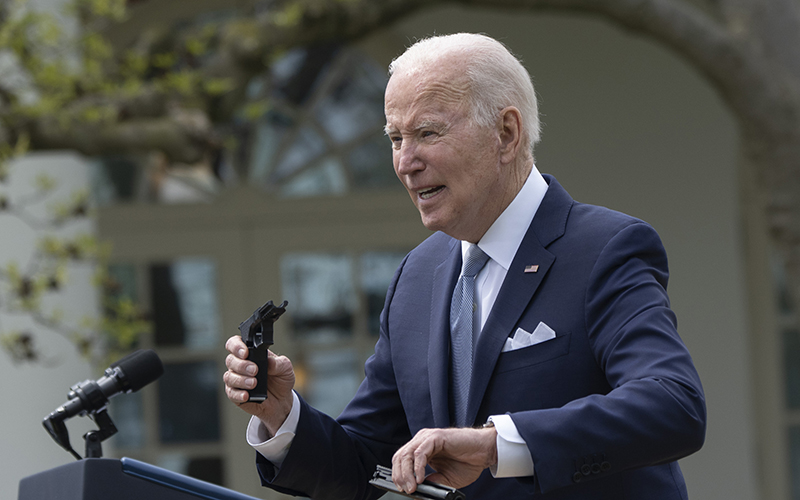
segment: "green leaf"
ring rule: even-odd
[[[152,58],[152,63],[155,67],[164,69],[172,67],[177,61],[177,56],[173,53],[161,53],[155,54]]]
[[[292,3],[288,5],[281,11],[275,14],[274,19],[274,24],[279,27],[288,28],[298,25],[302,18],[304,10],[302,6],[298,3]]]
[[[234,85],[233,80],[228,78],[214,78],[203,81],[203,86],[206,93],[210,95],[220,95],[228,92],[234,89]]]
[[[245,119],[250,121],[255,120],[263,116],[269,111],[270,107],[270,101],[267,99],[260,99],[262,100],[253,101],[248,103],[243,107],[242,112]]]
[[[56,182],[55,178],[51,176],[44,173],[42,173],[36,176],[35,182],[36,188],[40,191],[44,193],[48,192],[52,190],[56,187]]]

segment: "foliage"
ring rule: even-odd
[[[6,68],[0,75],[0,163],[31,149],[69,148],[91,155],[108,153],[139,152],[159,149],[135,144],[137,140],[146,142],[151,138],[129,127],[152,123],[153,119],[185,117],[187,109],[206,113],[208,103],[230,91],[232,87],[229,77],[208,75],[201,68],[207,55],[218,41],[219,28],[211,22],[180,32],[146,36],[130,47],[120,48],[113,45],[106,35],[127,18],[126,0],[63,0],[61,10],[38,11],[27,0],[12,0],[0,5],[0,55]],[[208,131],[203,119],[183,124],[184,134]]]
[[[6,190],[0,199],[0,215],[16,219],[35,235],[35,248],[27,262],[7,261],[0,268],[0,312],[4,315],[21,315],[29,317],[37,327],[63,336],[75,345],[80,354],[98,364],[102,364],[108,359],[115,359],[136,346],[140,335],[149,332],[152,326],[132,299],[120,293],[120,285],[108,271],[109,248],[90,235],[73,230],[93,212],[86,191],[75,192],[66,200],[51,200],[57,184],[56,180],[45,174],[36,177],[31,194],[12,196],[7,192],[15,171],[6,167],[0,186]],[[63,310],[53,305],[65,291],[70,271],[80,267],[93,270],[94,282],[102,291],[104,311],[100,318],[88,316],[78,319],[77,324],[70,324]],[[9,331],[0,324],[0,345],[14,362],[36,362],[46,357],[47,349],[41,346],[40,333],[27,330]],[[44,216],[38,215],[43,204],[48,204]]]
[[[30,150],[68,148],[90,155],[160,152],[172,162],[194,164],[218,155],[223,148],[236,148],[237,120],[251,121],[269,110],[270,102],[262,96],[248,103],[248,88],[254,76],[263,74],[277,55],[292,47],[353,41],[421,9],[444,4],[444,0],[254,0],[249,8],[214,20],[198,17],[189,22],[142,33],[133,41],[114,45],[107,35],[130,15],[126,0],[63,0],[67,11],[56,13],[34,11],[26,0],[8,0],[0,5],[0,178],[8,159]],[[528,12],[567,12],[597,16],[668,47],[710,81],[739,123],[741,157],[750,169],[772,243],[783,259],[796,305],[800,303],[800,5],[793,0],[450,0],[450,4]],[[225,157],[244,174],[245,166],[235,164],[242,155],[232,154]]]

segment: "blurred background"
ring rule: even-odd
[[[671,262],[670,298],[707,393],[709,421],[705,448],[680,462],[692,497],[705,500],[800,499],[800,336],[785,288],[785,271],[769,244],[747,169],[739,162],[737,124],[713,87],[693,68],[663,46],[594,18],[441,4],[402,15],[354,38],[282,47],[251,72],[234,105],[226,102],[224,71],[201,81],[217,83],[211,116],[214,146],[197,155],[135,143],[173,138],[171,129],[131,129],[127,146],[94,150],[85,144],[116,140],[102,120],[69,126],[60,136],[43,125],[28,141],[47,145],[4,156],[0,219],[2,268],[0,382],[4,399],[0,443],[0,498],[16,498],[19,479],[73,460],[45,433],[40,420],[65,400],[70,384],[100,375],[112,352],[153,347],[165,363],[165,376],[138,393],[113,398],[109,410],[120,432],[104,444],[105,456],[134,458],[263,498],[283,498],[259,485],[252,449],[245,442],[246,415],[226,400],[223,389],[224,342],[255,309],[268,300],[289,300],[287,312],[276,324],[274,351],[290,356],[298,373],[298,391],[315,406],[335,416],[354,393],[363,376],[363,363],[373,350],[386,287],[402,257],[429,234],[393,172],[389,142],[383,135],[383,95],[389,62],[420,36],[464,31],[485,33],[506,43],[531,72],[540,102],[544,137],[535,152],[538,170],[554,175],[577,201],[607,206],[649,221],[661,235]],[[275,2],[141,0],[128,2],[121,21],[97,27],[112,48],[163,43],[167,35],[200,26],[212,39],[220,23],[270,7]],[[57,287],[29,279],[31,303],[24,280],[43,267],[50,236],[63,246],[51,275],[58,276]],[[68,422],[74,448],[83,455],[82,434],[93,425],[77,417]],[[151,65],[136,78],[157,80],[159,67],[176,78],[176,60]],[[80,257],[63,257],[64,244],[86,241]],[[187,114],[183,123],[207,131],[205,121]],[[20,69],[15,88],[23,96],[28,82]],[[38,2],[36,8],[55,12],[62,2]],[[20,64],[1,60],[10,79]],[[192,57],[212,64],[214,59],[199,49]],[[148,118],[144,103],[126,111]],[[187,54],[173,56],[191,71]],[[245,40],[246,26],[228,34]],[[61,24],[68,33],[73,28],[68,15]]]

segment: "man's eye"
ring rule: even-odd
[[[393,148],[399,148],[402,142],[402,137],[398,136],[392,136],[394,137],[390,137],[390,139],[392,143]]]
[[[427,131],[421,131],[421,137],[425,138],[434,136],[435,135],[436,135],[434,131],[425,130]]]

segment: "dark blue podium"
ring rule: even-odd
[[[228,489],[129,458],[117,459],[87,458],[26,477],[20,481],[18,500],[195,500],[199,499],[214,500],[259,500]]]

